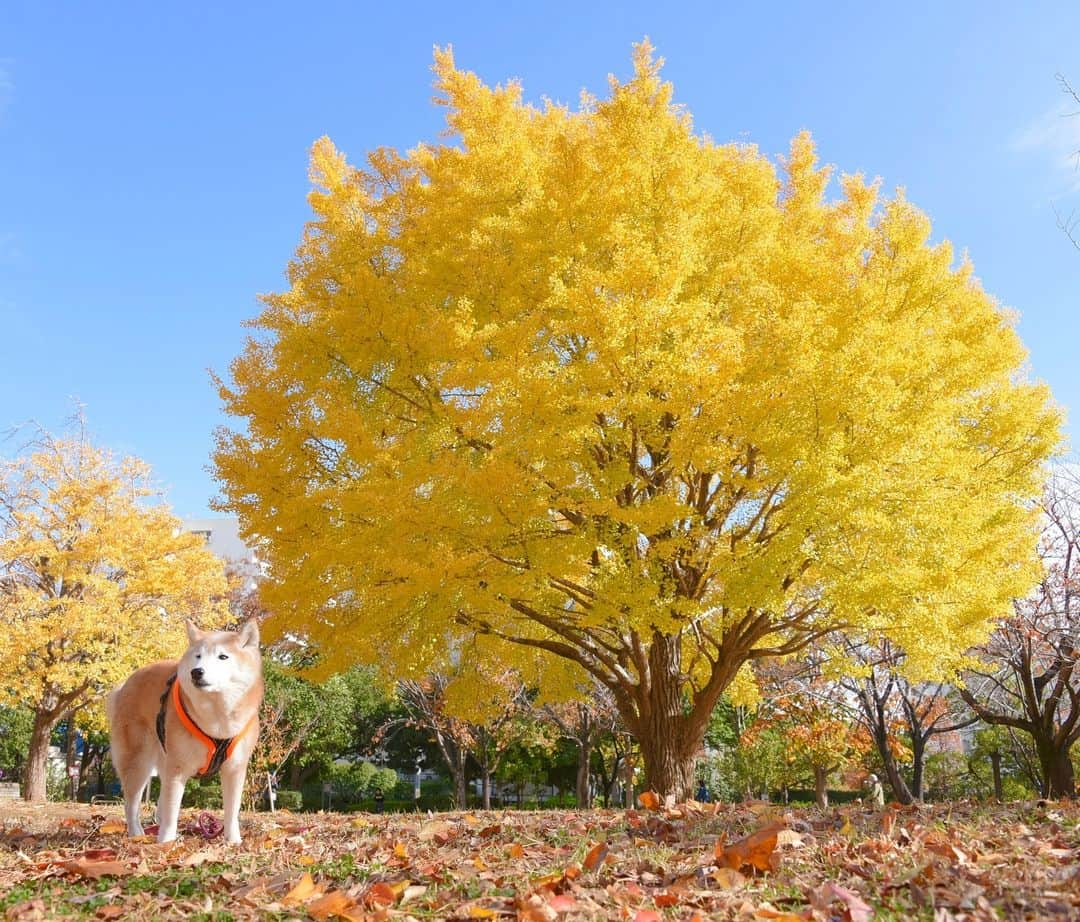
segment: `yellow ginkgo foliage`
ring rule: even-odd
[[[154,494],[146,465],[134,459],[117,460],[80,434],[59,439],[43,433],[34,446],[0,466],[0,703],[21,705],[33,710],[34,720],[23,795],[29,800],[44,800],[46,758],[51,730],[62,717],[80,708],[96,705],[107,690],[140,666],[179,653],[186,644],[183,618],[220,627],[228,617],[223,565],[199,536],[182,531],[181,524],[164,506],[145,503]]]
[[[436,52],[436,87],[447,113],[448,141],[400,154],[379,149],[357,169],[324,138],[312,150],[312,219],[289,269],[289,290],[271,296],[220,393],[239,427],[220,432],[215,461],[226,508],[239,514],[247,534],[264,541],[275,580],[264,595],[286,631],[306,633],[331,669],[362,658],[416,671],[469,648],[465,634],[505,638],[505,658],[529,646],[574,661],[609,688],[642,748],[649,784],[662,794],[690,794],[693,760],[716,700],[750,658],[789,653],[835,627],[892,638],[928,670],[974,642],[1034,579],[1032,499],[1059,438],[1059,420],[1046,389],[1024,379],[1025,353],[1010,320],[947,243],[932,244],[929,219],[900,195],[882,202],[875,184],[845,175],[834,201],[808,135],[796,136],[779,170],[751,145],[717,143],[696,133],[645,43],[636,48],[633,77],[577,108],[527,105],[516,82],[493,88],[456,67],[449,51]]]

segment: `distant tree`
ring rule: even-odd
[[[33,712],[25,706],[10,706],[0,705],[0,781],[21,781],[29,748],[34,719]]]
[[[976,719],[965,710],[954,685],[944,681],[912,681],[904,671],[906,653],[886,640],[875,644],[850,642],[845,645],[846,655],[854,666],[851,674],[838,679],[841,693],[857,703],[855,714],[872,741],[894,795],[900,803],[908,804],[923,800],[926,758],[932,737],[953,733],[975,723]],[[910,775],[903,770],[902,762],[911,764]]]
[[[1025,352],[1010,321],[948,244],[932,244],[930,220],[901,196],[885,201],[860,176],[844,176],[835,201],[809,135],[796,136],[780,171],[749,144],[717,144],[696,132],[646,41],[635,48],[633,77],[576,110],[529,106],[517,82],[492,89],[438,50],[435,79],[453,139],[400,154],[380,149],[356,169],[324,138],[312,151],[313,215],[289,271],[289,291],[268,296],[253,335],[219,392],[237,428],[219,433],[214,459],[227,509],[264,542],[282,632],[304,632],[333,663],[391,660],[413,671],[478,633],[506,641],[503,662],[535,650],[571,660],[607,687],[639,745],[649,786],[672,800],[693,795],[695,766],[712,710],[745,661],[795,652],[826,632],[847,629],[887,636],[932,668],[984,638],[988,620],[1036,581],[1028,500],[1038,494],[1042,463],[1060,441],[1059,415],[1045,386],[1024,379]]]
[[[227,621],[223,564],[162,505],[147,502],[155,495],[147,465],[132,458],[120,460],[92,445],[82,428],[73,435],[59,439],[43,432],[15,458],[0,463],[0,703],[28,707],[34,714],[24,781],[24,797],[32,802],[46,799],[46,760],[51,732],[60,719],[77,709],[95,704],[109,688],[146,663],[177,654],[185,645],[184,618],[215,627]]]
[[[553,723],[561,738],[572,743],[578,752],[575,786],[575,794],[578,806],[584,808],[592,807],[591,779],[593,755],[602,740],[623,729],[616,704],[607,688],[594,680],[587,680],[584,688],[579,689],[579,700],[546,703],[542,708],[542,716]]]
[[[435,674],[423,679],[409,679],[398,682],[398,694],[408,714],[408,721],[415,727],[430,733],[443,760],[451,780],[455,805],[461,810],[467,806],[467,767],[472,739],[467,722],[453,716],[447,711],[445,697],[451,678],[445,674]]]
[[[1041,543],[1045,577],[1033,594],[1015,603],[1013,616],[1002,620],[990,640],[976,651],[981,664],[970,671],[962,697],[980,719],[992,725],[1010,728],[1030,736],[1038,759],[1041,791],[1045,797],[1075,797],[1075,769],[1069,753],[1080,737],[1080,597],[1080,477],[1073,466],[1062,466],[1048,482],[1042,507],[1045,525]]]

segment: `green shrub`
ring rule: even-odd
[[[296,790],[280,789],[276,792],[276,808],[285,809],[292,811],[300,811],[303,807],[303,798],[301,792]]]
[[[183,798],[183,804],[189,807],[207,809],[221,809],[223,804],[220,780],[201,781],[196,783],[189,783]]]

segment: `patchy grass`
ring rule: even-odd
[[[244,844],[233,847],[207,835],[218,830],[195,812],[183,813],[181,840],[167,845],[123,836],[120,808],[61,804],[0,806],[0,914],[10,922],[55,919],[180,919],[192,922],[305,919],[515,919],[539,922],[609,919],[649,922],[702,919],[847,920],[937,920],[1058,919],[1080,917],[1080,806],[1054,803],[995,806],[966,804],[876,809],[854,804],[825,812],[761,804],[703,805],[690,803],[672,811],[578,811],[370,815],[364,814],[252,814],[243,816]]]

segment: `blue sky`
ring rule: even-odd
[[[1080,125],[1054,79],[1059,71],[1080,88],[1080,2],[1012,3],[518,3],[96,3],[3,0],[0,4],[0,430],[31,420],[58,430],[80,400],[97,442],[149,461],[179,515],[202,515],[215,489],[207,468],[213,428],[223,421],[207,369],[224,371],[244,340],[243,320],[258,313],[257,293],[278,290],[307,214],[306,151],[324,133],[356,162],[377,145],[405,148],[439,133],[441,111],[430,105],[432,45],[453,44],[457,63],[494,83],[518,76],[528,96],[575,102],[582,87],[604,94],[607,74],[629,75],[631,44],[648,35],[667,62],[665,72],[701,130],[718,140],[749,140],[775,156],[802,127],[813,131],[824,161],[881,178],[887,191],[898,185],[934,219],[935,235],[968,250],[986,288],[1021,314],[1019,330],[1031,353],[1031,369],[1075,415],[1080,406],[1076,354],[1080,333],[1080,254],[1056,227],[1054,211],[1080,214],[1080,171],[1067,154],[1080,147]]]

